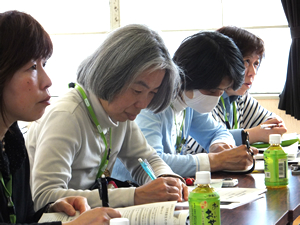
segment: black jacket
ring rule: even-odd
[[[26,149],[22,156],[25,158],[20,162],[19,168],[12,170],[12,186],[13,192],[12,196],[13,202],[15,206],[16,212],[17,224],[36,224],[39,219],[44,211],[46,206],[40,210],[35,214],[33,204],[29,182],[30,176],[29,161]],[[25,149],[25,145],[24,141],[23,136],[16,122],[10,127],[10,131],[7,132],[5,136],[5,151],[9,151],[10,144],[14,145],[14,149],[17,142],[17,147],[20,147],[20,149]],[[0,183],[0,225],[10,224],[9,216],[8,212],[7,201],[2,183]],[[49,223],[44,224],[61,225],[61,222],[53,222]],[[11,161],[13,156],[8,154],[8,160]],[[13,157],[17,157],[20,155],[14,152],[15,156]],[[11,142],[15,139],[15,142]]]

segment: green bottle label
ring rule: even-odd
[[[288,173],[287,175],[288,168],[287,155],[281,148],[277,149],[273,147],[274,148],[268,149],[264,152],[264,162],[265,166],[264,170],[265,174],[265,185],[268,187],[277,187],[286,186],[288,183]]]
[[[190,225],[220,225],[220,219],[221,221],[220,214],[220,201],[219,196],[216,192],[203,194],[201,193],[195,193],[191,192],[189,195],[189,215]]]

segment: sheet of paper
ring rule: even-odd
[[[168,202],[163,202],[147,204],[128,207],[121,208],[117,208],[121,213],[123,218],[128,218],[131,225],[149,225],[153,224],[176,225],[185,225],[188,218],[189,213],[188,209],[179,208],[175,208],[177,201],[170,201]],[[68,222],[73,220],[78,217],[80,213],[76,211],[76,215],[71,217],[62,212],[58,213],[44,213],[38,223],[57,221]]]
[[[260,194],[262,194],[267,191],[267,189],[247,188],[221,188],[219,189],[214,189],[219,193],[220,197],[220,201],[223,202],[245,202],[249,199],[257,199],[257,196],[265,196]]]
[[[152,224],[177,225],[182,225],[186,224],[188,214],[188,210],[175,211],[176,201],[170,201],[168,202],[161,202],[149,204],[139,205],[128,207],[121,208],[117,208],[120,212],[123,215],[121,216],[129,219],[131,225],[148,225]]]
[[[44,213],[38,222],[41,223],[56,221],[68,222],[73,220],[79,216],[80,214],[79,210],[78,212],[77,210],[76,213],[74,216],[69,216],[66,214],[61,212],[57,213]]]
[[[255,168],[253,172],[264,172],[264,160],[263,160],[259,159],[261,160],[256,160],[255,163]]]

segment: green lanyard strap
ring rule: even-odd
[[[97,180],[102,175],[107,167],[109,161],[109,157],[111,149],[108,149],[107,141],[102,129],[98,121],[90,103],[83,89],[77,84],[75,84],[75,88],[79,91],[91,116],[93,121],[96,126],[99,133],[105,145],[105,150],[104,155],[101,161],[98,172],[96,178]],[[111,139],[112,141],[111,134],[111,129],[109,129],[110,142],[110,146],[111,148]]]
[[[16,215],[15,208],[14,204],[12,200],[12,175],[10,175],[10,178],[6,186],[1,172],[0,173],[0,179],[3,186],[4,187],[5,195],[7,198],[7,203],[9,215],[11,224],[15,224],[16,222]]]
[[[220,99],[221,99],[224,110],[224,113],[225,121],[227,129],[232,129],[230,125],[229,122],[226,111],[225,103],[223,98],[221,95]],[[233,129],[237,129],[237,117],[236,104],[234,100],[232,103],[233,107],[234,121],[234,127]]]
[[[183,144],[187,141],[186,140],[185,138],[182,138],[183,134],[183,127],[185,118],[186,110],[184,110],[183,113],[183,117],[182,124],[181,124],[179,132],[178,133],[177,128],[176,115],[174,114],[175,125],[176,129],[176,136],[177,134],[176,141],[176,149],[177,153],[180,153],[182,149]]]

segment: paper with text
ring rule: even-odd
[[[116,208],[121,212],[122,216],[129,219],[131,225],[150,225],[154,224],[169,225],[185,225],[189,214],[188,210],[175,211],[175,207],[177,203],[176,201],[171,201],[167,202],[163,202],[140,205],[122,208]]]
[[[41,223],[56,221],[60,221],[67,222],[71,221],[78,217],[80,214],[80,212],[78,211],[75,212],[77,213],[73,216],[69,216],[66,214],[62,212],[52,213],[44,213],[38,222]]]

